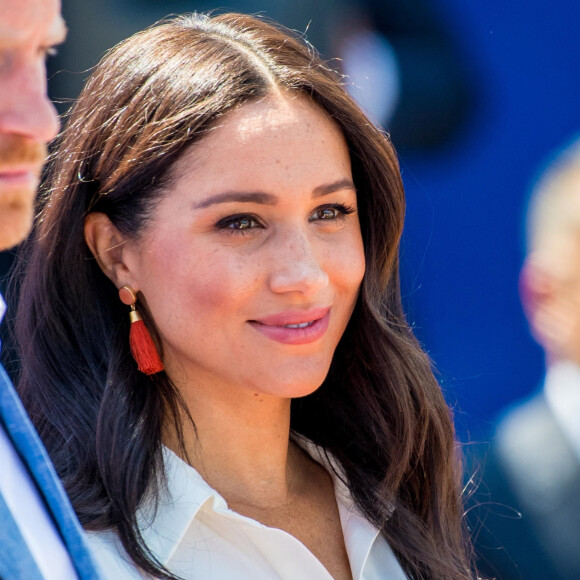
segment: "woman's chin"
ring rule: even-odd
[[[308,377],[308,380],[283,383],[282,384],[278,383],[275,388],[269,391],[281,397],[291,399],[305,397],[315,392],[320,387],[324,380],[326,375],[326,374],[319,376],[315,381],[312,377]]]

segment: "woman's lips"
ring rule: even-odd
[[[330,312],[330,307],[312,309],[307,311],[289,311],[265,317],[258,320],[250,320],[249,323],[259,332],[271,339],[284,344],[295,345],[307,344],[319,340],[325,334],[329,324]]]

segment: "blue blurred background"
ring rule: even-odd
[[[329,59],[340,55],[352,70],[363,70],[375,92],[382,90],[387,101],[381,113],[399,153],[409,203],[401,254],[404,303],[416,333],[433,360],[448,400],[454,408],[460,438],[464,441],[486,439],[495,418],[512,402],[538,389],[543,370],[542,352],[531,340],[519,303],[517,285],[523,254],[523,213],[529,188],[546,158],[580,131],[580,44],[578,34],[580,3],[576,0],[510,0],[386,0],[380,1],[312,0],[235,0],[218,5],[203,1],[107,0],[63,0],[63,11],[70,29],[69,39],[50,64],[50,93],[63,113],[80,89],[89,69],[108,47],[167,14],[215,8],[261,13],[303,33]],[[373,67],[367,72],[364,56],[352,57],[352,49],[360,45],[359,30],[369,31],[384,42]],[[7,268],[12,254],[0,255],[0,268]]]

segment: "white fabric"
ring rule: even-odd
[[[46,580],[64,580],[77,577],[67,551],[46,510],[43,502],[36,487],[31,480],[27,470],[16,452],[1,423],[0,424],[0,492],[10,511],[40,571]],[[6,308],[4,300],[0,294],[0,323]]]
[[[47,513],[42,500],[27,471],[13,447],[4,429],[0,423],[0,492],[10,511],[40,571],[46,580],[65,580],[69,578],[77,578],[69,556],[52,522]]]
[[[567,361],[554,364],[547,371],[544,388],[546,399],[556,419],[579,459],[580,459],[580,366]]]
[[[0,295],[0,323],[2,322],[6,309],[6,305],[1,294]]]
[[[280,578],[286,580],[332,580],[331,576],[317,558],[298,540],[284,531],[266,526],[228,509],[225,500],[203,480],[197,471],[184,462],[168,449],[163,449],[168,483],[167,490],[162,492],[158,510],[155,514],[139,513],[138,520],[145,542],[162,564],[184,579],[225,580],[267,580]],[[385,539],[357,510],[346,487],[329,471],[333,478],[344,538],[354,580],[407,580],[406,576]],[[134,579],[143,577],[130,562],[114,532],[88,532],[89,543],[105,577],[117,580]],[[317,449],[307,446],[307,451],[320,463],[325,464],[324,458],[314,456]]]

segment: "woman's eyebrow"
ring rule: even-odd
[[[356,190],[355,186],[352,180],[348,178],[344,178],[334,182],[317,186],[313,191],[313,197],[319,197],[333,193],[345,189],[351,189]]]
[[[235,202],[256,203],[266,205],[275,205],[277,202],[277,197],[272,194],[261,192],[247,192],[230,191],[211,196],[195,205],[194,204],[194,209],[199,209],[208,207],[215,204],[231,202]]]
[[[278,197],[270,193],[259,192],[227,191],[209,197],[193,206],[195,210],[205,208],[216,204],[232,202],[255,203],[265,205],[275,205]],[[356,189],[351,179],[345,178],[331,183],[318,186],[313,190],[313,197],[319,197],[327,195],[343,189]]]

